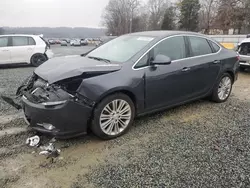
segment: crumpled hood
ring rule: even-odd
[[[80,56],[71,56],[59,57],[51,59],[47,61],[34,70],[35,74],[47,81],[51,84],[61,80],[82,75],[83,73],[96,72],[109,72],[116,71],[121,69],[121,65],[119,64],[109,64],[105,62],[95,60]]]

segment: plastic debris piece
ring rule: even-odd
[[[55,150],[55,147],[53,143],[49,143],[49,145],[47,146],[40,146],[40,149],[43,150],[47,151],[51,151]]]
[[[47,151],[42,151],[38,154],[41,155],[48,155],[50,153]]]
[[[26,144],[32,147],[35,147],[39,145],[40,141],[40,137],[36,135],[36,136],[31,137],[26,140]]]
[[[40,149],[44,151],[42,151],[38,154],[43,155],[47,155],[47,158],[55,158],[59,156],[61,151],[60,149],[56,149],[53,143],[49,143],[49,145],[47,146],[40,146]]]
[[[56,138],[52,138],[50,141],[50,143],[53,143],[57,141]]]

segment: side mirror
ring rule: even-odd
[[[167,56],[159,54],[157,55],[156,56],[154,60],[149,63],[152,65],[167,65],[171,64],[171,59]]]

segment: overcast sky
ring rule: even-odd
[[[104,7],[107,5],[109,0],[0,0],[0,26],[25,27],[33,27],[31,26],[41,27],[45,26],[52,27],[64,26],[75,27],[101,27],[101,16],[103,12]]]

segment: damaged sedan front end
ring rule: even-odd
[[[78,92],[83,80],[100,75],[105,74],[119,70],[119,66],[116,66],[115,70],[113,65],[109,71],[106,67],[106,70],[100,69],[98,65],[103,63],[88,59],[87,60],[93,63],[91,68],[87,64],[77,65],[76,64],[70,68],[64,65],[63,67],[62,58],[58,58],[53,66],[48,69],[55,72],[55,74],[47,74],[51,77],[46,77],[47,70],[46,63],[37,69],[35,71],[33,75],[26,80],[18,89],[16,94],[21,97],[22,107],[25,115],[25,119],[29,124],[31,128],[37,131],[59,137],[65,138],[78,136],[87,133],[87,126],[91,116],[95,101],[89,99]],[[70,57],[75,60],[85,57]],[[59,68],[56,63],[59,59],[61,63]]]
[[[51,134],[55,136],[75,136],[86,133],[87,129],[87,122],[90,116],[92,107],[89,105],[85,105],[78,99],[77,95],[73,95],[66,91],[60,86],[56,84],[52,84],[50,85],[44,81],[39,78],[33,82],[33,88],[23,93],[22,97],[23,109],[25,116],[27,121],[34,130],[45,133]]]

